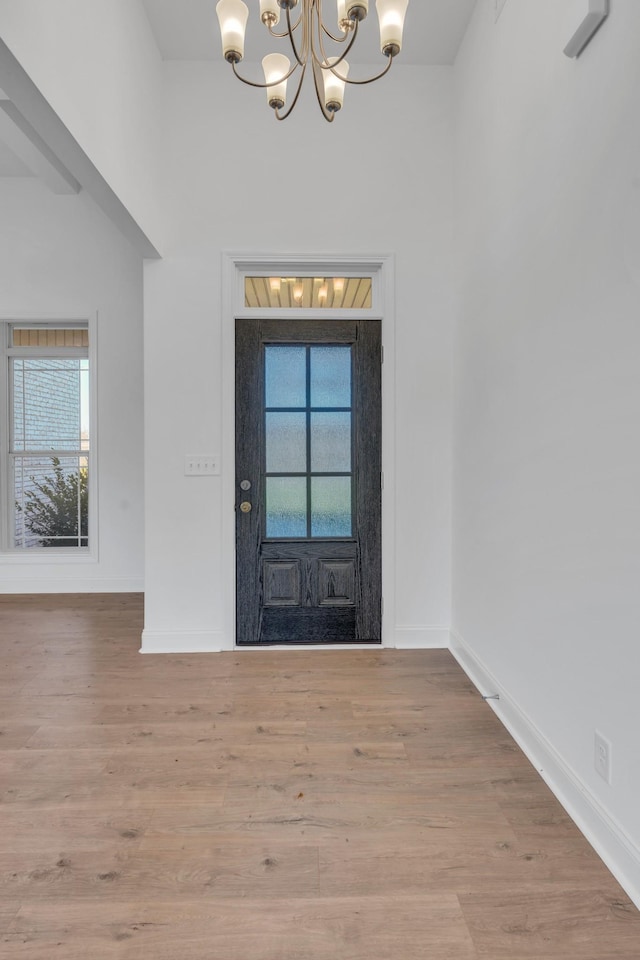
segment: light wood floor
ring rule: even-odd
[[[498,960],[639,960],[640,916],[446,651],[250,651],[192,656],[139,656],[142,599],[130,596],[0,597],[0,956],[11,960]]]

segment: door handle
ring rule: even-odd
[[[248,501],[242,501],[240,504],[240,509],[242,513],[248,513],[251,511],[252,507],[251,503]]]

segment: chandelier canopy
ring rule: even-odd
[[[404,20],[409,0],[376,0],[380,32],[380,49],[387,62],[383,70],[374,76],[364,79],[349,78],[349,65],[346,59],[357,38],[361,23],[368,14],[368,0],[337,0],[336,25],[331,30],[323,15],[323,0],[259,0],[261,20],[271,36],[279,40],[289,40],[293,62],[282,53],[270,53],[262,59],[265,83],[258,83],[241,76],[236,67],[244,56],[245,33],[249,10],[243,0],[219,0],[216,8],[221,30],[223,53],[239,80],[251,86],[265,89],[268,103],[278,120],[284,120],[291,114],[297,102],[307,68],[311,66],[318,103],[325,119],[331,123],[343,104],[346,84],[363,85],[379,79],[389,71],[394,58],[401,51]],[[288,106],[287,83],[295,72],[299,72],[297,87]],[[283,11],[286,23],[284,32],[276,31]]]

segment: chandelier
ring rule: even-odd
[[[380,50],[388,61],[380,73],[366,79],[350,79],[347,57],[357,38],[361,23],[368,14],[368,0],[337,0],[337,25],[331,30],[323,17],[323,0],[259,0],[261,20],[271,36],[280,40],[289,40],[293,62],[282,53],[270,53],[262,59],[265,83],[258,83],[241,76],[236,67],[244,55],[245,32],[249,11],[243,0],[219,0],[216,7],[222,38],[223,54],[238,79],[250,86],[265,89],[268,103],[278,120],[285,120],[296,106],[307,67],[311,66],[318,103],[325,119],[331,123],[343,104],[346,84],[364,85],[379,79],[389,71],[394,58],[401,50],[404,19],[409,0],[376,0],[380,32]],[[287,108],[287,81],[299,70],[297,87]],[[274,29],[279,23],[283,10],[287,27],[282,33]]]

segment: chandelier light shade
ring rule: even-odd
[[[326,110],[334,113],[341,109],[344,101],[344,92],[349,70],[349,65],[345,59],[341,60],[337,57],[329,57],[327,63],[331,66],[336,66],[336,72],[329,70],[323,71],[324,91],[324,101]]]
[[[363,79],[350,78],[347,56],[357,40],[360,25],[369,14],[369,0],[259,0],[260,18],[269,35],[278,41],[288,40],[292,59],[280,53],[271,53],[263,58],[264,83],[255,82],[241,75],[236,67],[244,58],[244,42],[249,10],[244,0],[218,0],[216,8],[220,26],[223,54],[238,79],[252,87],[265,88],[268,102],[278,120],[286,120],[296,105],[307,68],[311,68],[319,107],[325,119],[331,123],[343,105],[346,85],[361,85],[370,83],[385,76],[402,47],[403,30],[408,0],[376,0],[380,34],[380,49],[387,62],[383,69],[374,76]],[[296,74],[297,86],[287,107],[287,81]],[[335,22],[324,17],[323,2],[325,7],[332,6],[335,11]],[[275,31],[282,17],[285,21],[284,31]]]
[[[353,0],[353,2],[347,3],[348,19],[354,19],[361,20],[365,18],[368,12],[368,0]]]
[[[283,109],[286,103],[287,78],[290,71],[290,61],[284,54],[272,53],[263,58],[262,63],[264,73],[268,104],[274,109]]]
[[[375,0],[380,24],[380,32],[381,52],[385,55],[395,56],[399,53],[402,47],[403,29],[408,0]]]
[[[217,9],[221,31],[224,58],[230,62],[238,62],[244,58],[244,44],[246,27],[249,11],[243,0],[218,0]]]

